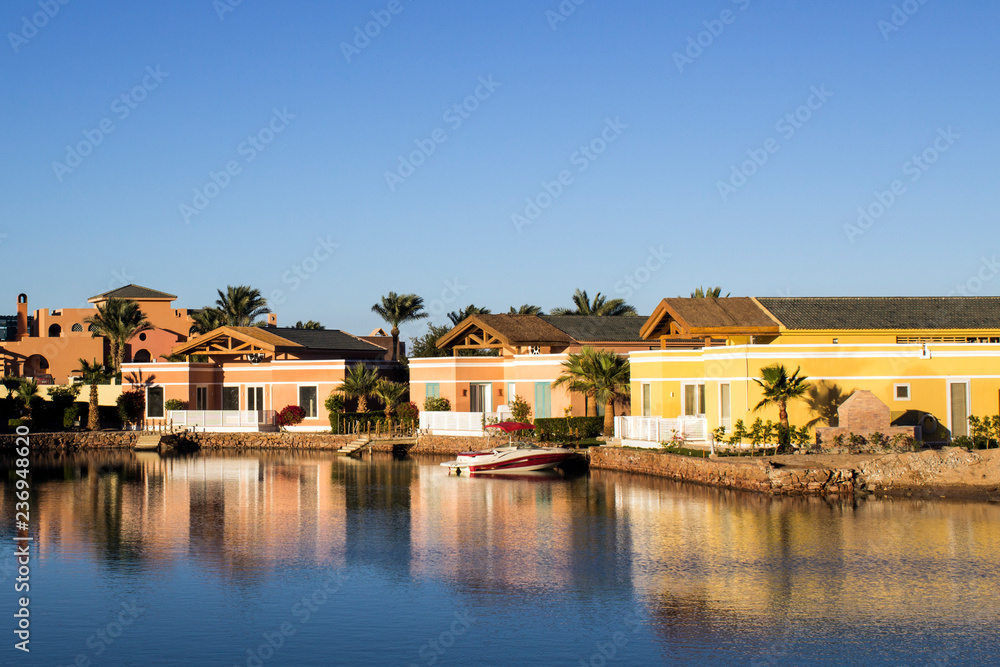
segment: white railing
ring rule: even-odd
[[[483,426],[485,418],[486,422],[493,420],[502,421],[510,418],[510,412],[441,412],[421,411],[419,415],[419,428],[421,432],[437,435],[482,436],[488,435]]]
[[[168,411],[167,420],[177,427],[212,429],[213,428],[240,428],[266,426],[274,425],[276,412],[271,410],[180,410],[178,411]]]
[[[623,416],[614,418],[615,438],[623,441],[632,441],[656,445],[669,440],[676,434],[683,437],[686,442],[707,442],[708,438],[707,419],[700,417],[680,417],[675,419],[648,417]]]

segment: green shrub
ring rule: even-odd
[[[519,395],[515,395],[508,405],[511,412],[513,421],[524,423],[530,423],[531,415],[531,406],[523,399]]]
[[[26,426],[30,428],[31,424],[30,420],[22,418],[13,418],[8,420],[8,427],[13,430],[20,426]]]
[[[968,436],[958,436],[952,440],[952,445],[958,447],[962,447],[970,450],[973,449],[974,443],[972,439]]]
[[[279,427],[301,424],[305,417],[305,410],[299,406],[295,405],[288,405],[279,412],[276,418]]]
[[[450,401],[446,398],[442,397],[426,397],[423,407],[424,411],[432,412],[441,411],[450,411],[451,409]]]
[[[536,435],[540,441],[560,441],[576,439],[586,439],[595,438],[603,433],[604,417],[565,417],[563,418],[545,418],[535,419]]]
[[[69,429],[74,427],[75,423],[79,416],[80,411],[78,406],[74,404],[64,409],[62,421],[64,429]]]
[[[187,403],[179,399],[170,399],[165,402],[164,407],[166,412],[186,410],[187,408]]]
[[[419,410],[416,404],[413,401],[401,404],[396,408],[395,413],[396,419],[403,423],[416,423],[419,419]]]
[[[79,395],[82,387],[81,383],[67,386],[56,386],[49,388],[48,395],[51,401],[59,403],[72,403]]]

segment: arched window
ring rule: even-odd
[[[96,332],[97,330],[97,326],[93,324],[92,324],[88,327],[88,331],[92,333]]]
[[[26,304],[27,302],[27,295],[23,293],[18,295],[17,299],[17,303],[20,304]]]
[[[145,349],[139,349],[133,356],[133,363],[149,363],[151,360],[151,356],[149,351]]]
[[[58,324],[52,324],[48,329],[48,337],[60,337],[61,333],[61,326]]]
[[[36,354],[28,357],[24,363],[24,375],[27,377],[33,377],[47,373],[49,367],[49,363],[45,357],[41,355]]]
[[[82,332],[83,328],[81,324],[80,323],[76,323],[72,325],[71,330],[73,332]]]

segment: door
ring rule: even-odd
[[[208,410],[208,387],[196,387],[196,410]]]
[[[222,388],[222,410],[239,410],[240,398],[240,391],[238,386],[230,386]]]
[[[698,417],[705,417],[705,407],[704,384],[686,384],[682,386],[683,392],[683,416]]]
[[[265,409],[263,399],[264,387],[247,387],[247,410],[253,411]]]
[[[149,387],[147,390],[146,403],[147,401],[147,418],[164,418],[164,387]]]
[[[954,382],[949,384],[950,396],[951,430],[953,438],[964,436],[968,436],[969,432],[968,425],[968,383],[964,382]]]
[[[489,412],[492,410],[491,399],[491,384],[487,383],[470,383],[470,412]]]

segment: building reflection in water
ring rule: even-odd
[[[1000,590],[1000,571],[994,561],[1000,549],[1000,508],[996,504],[894,500],[827,503],[817,499],[780,499],[679,484],[660,479],[600,471],[574,480],[541,476],[518,478],[450,476],[432,460],[350,459],[320,455],[269,454],[164,458],[151,454],[111,453],[41,458],[33,462],[33,520],[40,557],[85,558],[105,568],[155,568],[183,559],[235,580],[254,580],[275,570],[314,565],[372,567],[391,579],[432,580],[476,597],[504,592],[538,594],[557,589],[585,598],[598,591],[602,597],[638,598],[660,632],[706,633],[747,625],[764,627],[783,618],[842,621],[846,613],[858,622],[906,621],[917,604],[925,614],[997,624],[996,590]],[[1,476],[3,516],[13,515],[10,475]]]

